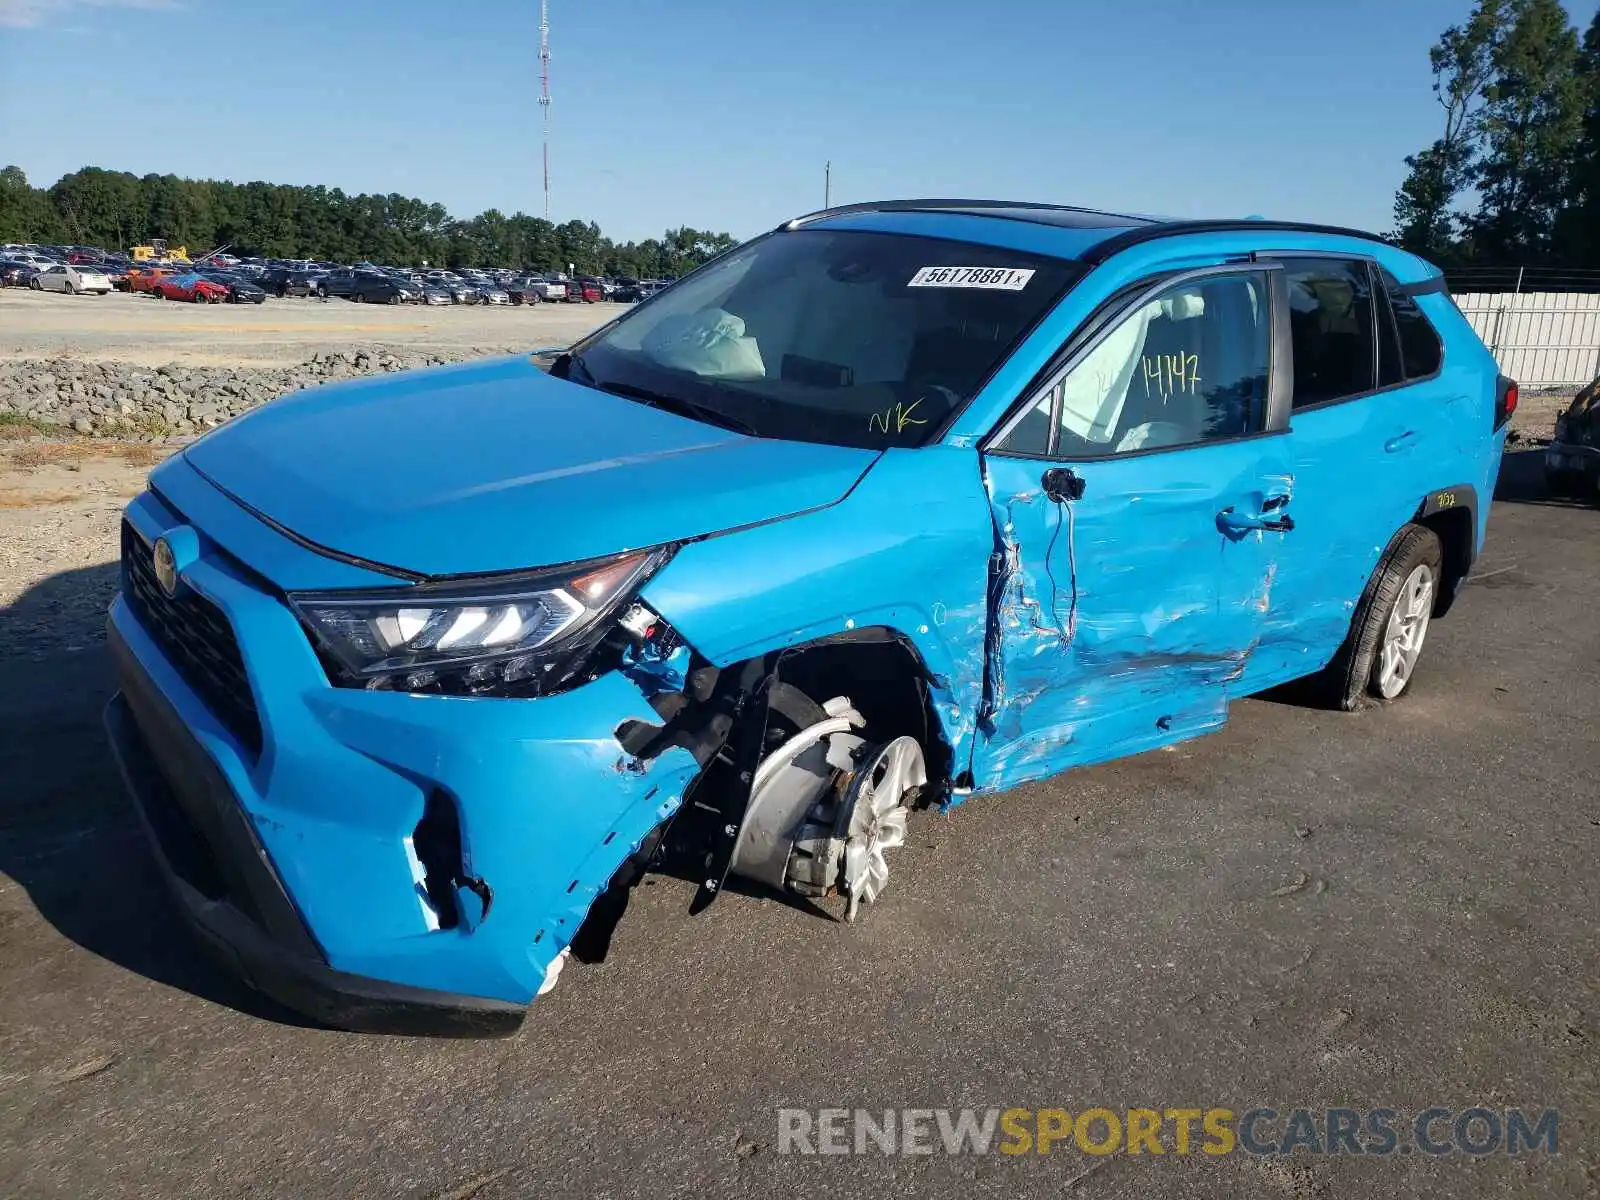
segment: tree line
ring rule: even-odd
[[[0,242],[79,244],[120,249],[161,237],[196,254],[226,245],[235,254],[351,263],[365,260],[392,265],[505,266],[555,272],[574,264],[579,272],[647,278],[681,274],[737,243],[731,235],[684,227],[667,230],[662,237],[620,244],[604,236],[596,223],[573,220],[560,224],[519,212],[507,216],[494,208],[467,219],[455,219],[440,205],[398,195],[348,194],[337,188],[184,179],[173,175],[137,175],[88,167],[67,175],[48,188],[32,187],[20,167],[0,168]]]
[[[1600,12],[1580,37],[1560,0],[1475,0],[1465,22],[1446,29],[1430,52],[1434,94],[1444,114],[1441,134],[1431,145],[1406,159],[1409,173],[1396,195],[1393,241],[1444,266],[1519,266],[1600,269]]]

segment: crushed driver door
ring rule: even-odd
[[[983,709],[972,764],[974,785],[988,791],[1194,736],[1224,723],[1231,684],[1240,678],[1263,626],[1279,544],[1292,533],[1286,355],[1279,270],[1231,266],[1167,276],[1127,299],[1125,309],[1079,346],[1068,345],[1058,369],[991,438],[982,463],[995,526]]]

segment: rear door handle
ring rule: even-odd
[[[1276,505],[1269,505],[1269,511],[1280,512],[1278,516],[1268,516],[1264,513],[1255,515],[1240,513],[1230,506],[1217,513],[1217,523],[1222,530],[1229,533],[1243,533],[1252,531],[1289,532],[1295,528],[1293,519],[1286,513],[1281,512],[1283,500]]]
[[[1388,453],[1394,453],[1411,447],[1416,437],[1416,432],[1408,430],[1387,440],[1384,444],[1384,450]]]

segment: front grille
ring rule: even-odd
[[[125,596],[132,610],[182,677],[235,738],[253,755],[261,753],[262,735],[258,712],[232,626],[225,615],[206,598],[181,583],[175,596],[169,598],[155,577],[152,548],[126,521],[122,528],[122,550],[125,578]]]

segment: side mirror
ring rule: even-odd
[[[1086,481],[1070,468],[1054,467],[1045,471],[1041,479],[1046,496],[1054,502],[1075,501],[1082,497],[1086,488]]]

